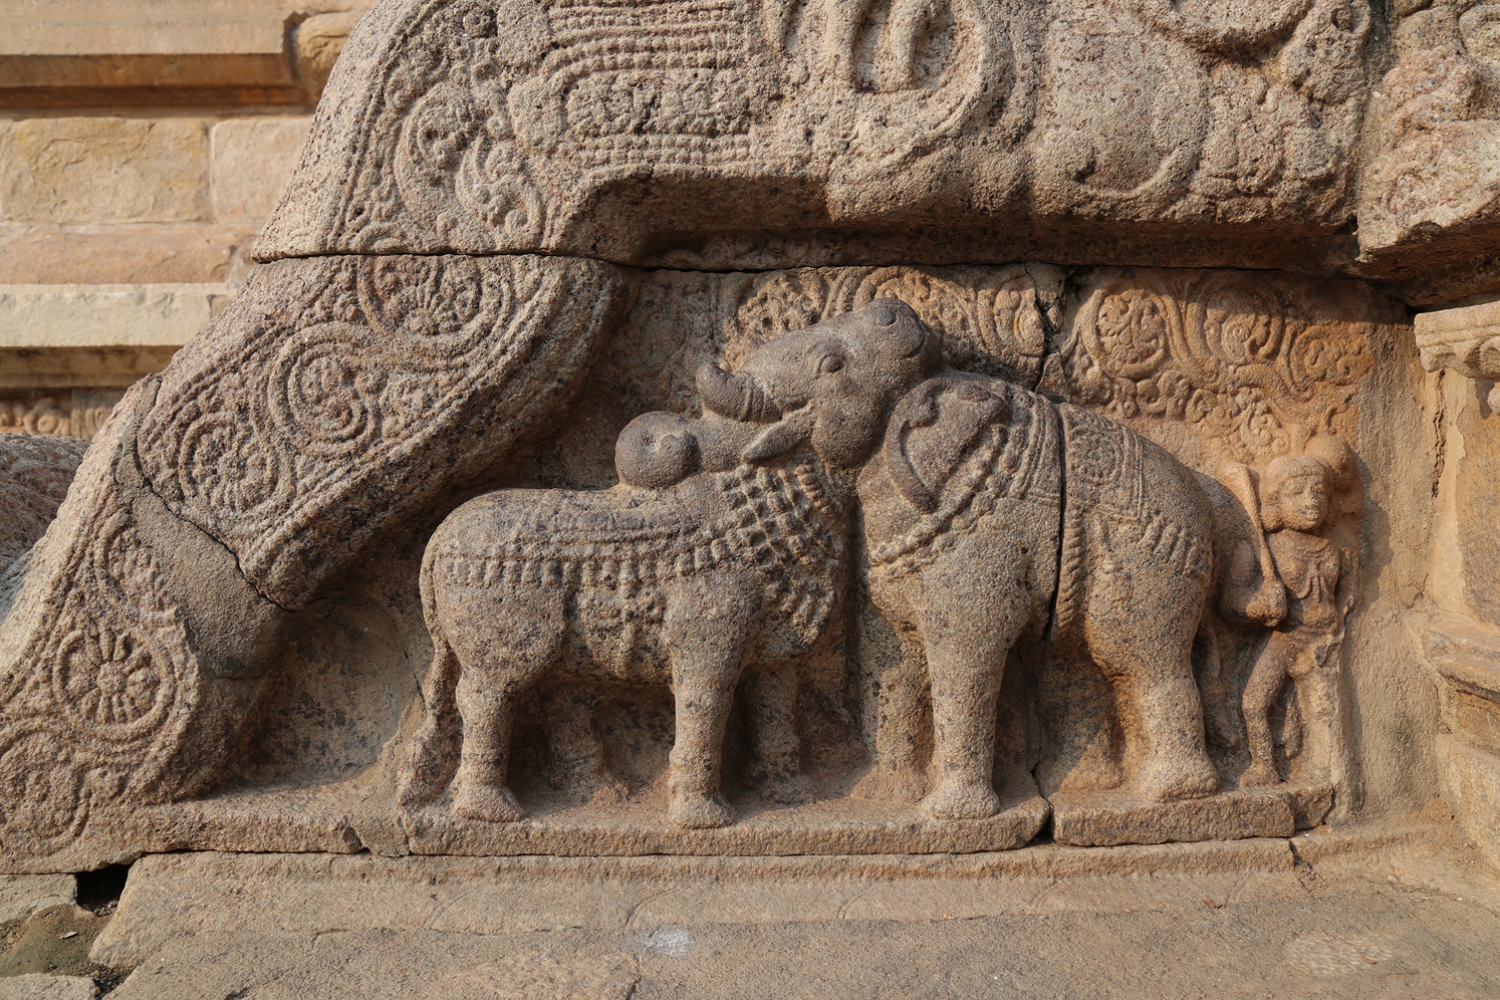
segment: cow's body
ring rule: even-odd
[[[427,546],[422,573],[424,609],[436,652],[429,683],[429,725],[413,756],[404,794],[410,801],[442,785],[441,721],[456,708],[463,728],[454,800],[456,812],[474,818],[505,820],[522,814],[504,780],[518,698],[546,677],[572,672],[580,678],[672,686],[677,698],[677,739],[673,754],[673,820],[688,826],[716,825],[727,820],[717,789],[723,728],[734,689],[744,669],[777,668],[812,646],[825,632],[842,591],[847,520],[813,460],[693,475],[665,489],[645,490],[624,485],[605,491],[509,490],[488,494],[463,505],[445,520]]]

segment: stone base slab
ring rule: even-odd
[[[732,826],[692,831],[669,824],[662,804],[651,801],[599,807],[586,806],[557,809],[512,824],[465,820],[443,807],[412,813],[405,824],[413,854],[476,856],[541,855],[577,856],[680,855],[768,856],[813,854],[966,853],[1010,850],[1024,846],[1040,833],[1051,811],[1039,794],[1022,790],[1005,798],[1002,812],[982,820],[939,821],[928,818],[913,807],[850,799],[829,800],[798,806],[769,808],[761,804],[739,803],[741,817]]]
[[[1295,883],[1295,859],[1285,840],[1247,840],[1228,844],[1191,844],[1091,850],[1044,845],[1015,851],[954,856],[503,858],[463,858],[191,853],[147,856],[133,867],[117,914],[96,940],[90,959],[116,968],[142,964],[167,943],[200,935],[371,931],[485,935],[548,932],[563,928],[618,930],[688,925],[880,920],[923,921],[1066,912],[1098,908],[1101,877],[1109,877],[1120,897],[1110,907],[1122,912],[1174,902],[1200,906],[1204,895],[1251,897],[1267,887]],[[1150,880],[1120,879],[1118,875],[1152,874]]]
[[[750,792],[736,799],[740,819],[728,828],[689,831],[667,822],[664,796],[651,793],[619,803],[576,805],[535,803],[532,817],[515,823],[488,823],[455,817],[445,801],[401,817],[396,811],[389,788],[374,775],[347,783],[310,789],[229,795],[139,810],[122,827],[89,832],[66,853],[12,867],[27,872],[69,871],[171,851],[313,852],[345,855],[495,857],[549,855],[567,858],[601,858],[662,855],[745,857],[812,855],[963,855],[1017,850],[1035,842],[1051,820],[1055,842],[1067,849],[1281,837],[1319,825],[1330,811],[1333,789],[1324,785],[1233,791],[1200,800],[1155,804],[1119,790],[1055,793],[1050,802],[1017,780],[1002,797],[1004,808],[998,815],[978,821],[934,821],[911,805],[851,798],[825,800],[798,806],[770,806]]]
[[[1448,828],[1426,825],[1310,832],[1293,838],[1095,848],[1041,844],[1014,851],[944,856],[384,858],[370,855],[193,853],[147,856],[133,866],[118,911],[94,943],[91,960],[115,967],[155,967],[160,953],[196,941],[227,940],[236,954],[249,958],[256,936],[293,936],[310,948],[337,938],[383,939],[391,947],[419,950],[422,942],[519,935],[535,943],[567,934],[605,932],[643,937],[683,928],[736,924],[749,936],[759,927],[835,926],[935,922],[952,932],[969,919],[1022,918],[1035,927],[1079,913],[1122,914],[1173,911],[1234,917],[1258,901],[1287,897],[1306,905],[1305,864],[1333,876],[1432,888],[1455,875]],[[1485,877],[1476,871],[1446,889],[1500,912],[1500,895],[1475,883]],[[1436,851],[1428,878],[1402,853]]]
[[[1282,786],[1228,791],[1207,798],[1160,803],[1142,799],[1126,791],[1059,792],[1052,795],[1054,837],[1057,843],[1081,846],[1102,846],[1292,836],[1297,830],[1316,826],[1325,818],[1333,801],[1331,785]]]

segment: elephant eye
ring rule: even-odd
[[[835,373],[841,370],[844,366],[844,359],[837,355],[831,354],[823,357],[819,364],[819,368],[822,373]]]

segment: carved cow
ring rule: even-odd
[[[869,554],[871,599],[888,619],[924,646],[932,691],[938,783],[924,803],[930,815],[953,818],[984,817],[1000,808],[992,783],[998,697],[1007,653],[1022,638],[1045,639],[1054,652],[1092,658],[1116,687],[1127,771],[1137,792],[1154,800],[1202,797],[1218,790],[1218,776],[1206,752],[1202,711],[1190,653],[1214,584],[1213,511],[1194,474],[1164,450],[1117,423],[1082,409],[1053,402],[1001,380],[935,368],[930,376],[903,394],[874,432],[850,433],[839,467],[859,466],[857,489]],[[889,390],[876,380],[830,381],[821,374],[858,345],[815,328],[786,335],[760,349],[737,377],[785,413],[779,424],[790,439],[802,433],[803,414],[821,411],[830,399],[864,391],[883,401]]]
[[[930,335],[908,308],[890,301],[798,334],[826,344],[807,376],[820,393],[774,401],[756,387],[787,362],[772,346],[736,376],[707,365],[698,373],[705,418],[693,422],[665,413],[639,417],[616,442],[621,484],[603,491],[505,490],[481,496],[457,509],[444,521],[426,547],[421,577],[424,612],[436,649],[428,680],[426,718],[399,766],[402,802],[413,805],[439,793],[452,769],[452,747],[460,744],[454,786],[454,812],[473,819],[509,821],[525,814],[506,782],[517,702],[528,689],[566,668],[607,679],[670,684],[675,698],[676,732],[669,773],[669,819],[686,827],[711,827],[731,823],[734,813],[719,793],[723,738],[733,694],[744,670],[773,670],[811,647],[825,632],[844,588],[853,471],[876,442],[890,406],[934,368]]]

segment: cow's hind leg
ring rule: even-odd
[[[566,632],[562,594],[533,595],[508,595],[497,620],[473,619],[462,638],[449,626],[448,634],[463,665],[455,696],[463,724],[463,742],[454,788],[453,810],[466,818],[498,822],[519,820],[526,813],[507,784],[516,707],[521,695],[541,678],[561,654]]]
[[[787,804],[807,801],[811,795],[810,783],[801,772],[800,738],[797,729],[798,663],[792,662],[761,670],[749,678],[746,684],[755,758],[751,768],[751,778],[761,796],[771,802]]]
[[[484,677],[466,671],[460,678],[457,691],[459,709],[465,720],[463,745],[458,772],[455,780],[454,811],[465,818],[497,822],[515,821],[524,817],[525,811],[507,784],[510,749],[516,702],[522,690],[514,684],[499,690],[487,689]]]
[[[453,750],[457,743],[455,693],[460,664],[440,627],[430,626],[435,653],[428,671],[423,719],[418,730],[403,749],[397,772],[397,799],[404,806],[415,806],[434,798],[447,784],[454,772]]]

